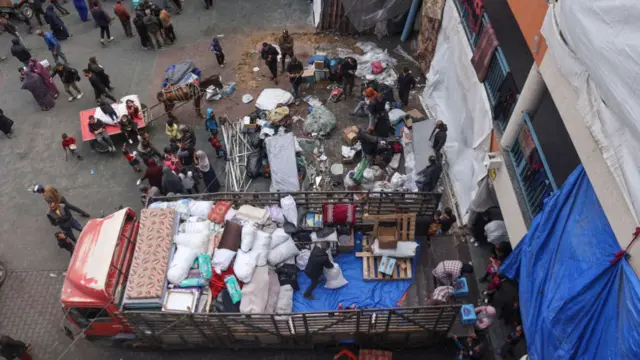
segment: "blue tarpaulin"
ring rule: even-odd
[[[529,355],[533,360],[592,359],[603,360],[640,359],[640,281],[625,258],[615,264],[610,262],[621,249],[602,209],[583,167],[579,165],[563,186],[546,200],[542,212],[536,216],[527,234],[505,261],[500,270],[505,275],[519,282],[520,307]],[[629,229],[629,238],[633,236],[634,229]]]

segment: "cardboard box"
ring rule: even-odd
[[[313,63],[315,71],[316,70],[323,70],[325,68],[325,64],[324,61],[320,60],[317,60]]]
[[[302,81],[305,83],[314,83],[315,81],[315,71],[312,69],[308,69],[310,70],[304,70],[302,76]]]
[[[249,116],[245,116],[243,119],[243,128],[246,129],[253,129],[257,128],[257,123],[253,122],[252,121]]]
[[[314,74],[315,76],[315,81],[318,82],[322,81],[327,80],[329,76],[329,72],[328,69],[324,69],[322,70],[315,70]]]
[[[387,256],[383,256],[380,261],[379,265],[378,272],[382,273],[386,275],[392,276],[394,272],[396,263],[396,259]]]
[[[411,116],[413,118],[417,120],[425,117],[425,115],[421,113],[421,112],[416,109],[413,109],[407,112],[407,114]]]
[[[349,145],[354,145],[357,141],[357,137],[358,127],[356,126],[352,126],[344,129],[343,130],[343,140]]]
[[[400,237],[399,231],[395,226],[393,227],[378,226],[377,237],[379,244],[380,249],[396,249],[398,240]]]
[[[461,306],[461,321],[463,325],[475,325],[477,321],[477,319],[474,306],[470,304],[466,304]]]

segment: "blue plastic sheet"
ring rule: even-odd
[[[390,308],[397,307],[397,303],[402,297],[411,284],[412,280],[374,281],[363,281],[362,264],[362,258],[356,258],[354,254],[342,254],[333,259],[339,264],[344,276],[350,282],[345,286],[339,289],[325,289],[323,280],[313,292],[314,300],[308,300],[302,295],[310,283],[310,279],[301,271],[298,276],[300,291],[294,293],[293,312],[305,312],[337,310],[339,302],[346,308],[355,303],[358,308]]]
[[[520,306],[529,355],[533,360],[590,359],[606,360],[640,359],[640,281],[625,258],[614,265],[610,262],[620,247],[583,168],[579,166],[562,187],[545,201],[544,209],[534,220],[528,233],[505,261],[500,270],[504,275],[519,281]],[[634,229],[629,229],[630,239]]]

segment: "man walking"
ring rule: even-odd
[[[408,106],[410,90],[416,86],[416,82],[410,71],[408,67],[404,67],[403,72],[399,75],[397,80],[399,97],[401,101],[404,106]]]
[[[35,34],[43,38],[56,63],[61,59],[68,64],[68,61],[65,54],[62,52],[62,48],[60,44],[50,32],[44,32],[41,30],[37,30]]]
[[[29,35],[33,32],[33,28],[30,21],[26,16],[21,16],[23,17],[18,17],[18,20],[22,20],[27,26],[27,31]],[[15,28],[15,25],[11,24],[9,20],[9,15],[7,14],[3,14],[1,18]],[[13,34],[10,30],[9,33]],[[4,31],[7,31],[6,27]],[[17,32],[17,27],[16,29],[16,34]]]
[[[278,44],[280,48],[281,58],[281,70],[284,74],[285,70],[285,58],[288,56],[293,59],[294,55],[294,41],[293,37],[289,35],[288,30],[285,29],[279,39]]]
[[[102,96],[106,97],[114,102],[118,102],[109,92],[106,86],[88,69],[83,70],[84,75],[89,81],[91,85],[94,90],[96,102],[99,103]]]
[[[12,38],[11,54],[15,57],[21,62],[22,62],[25,67],[28,66],[28,62],[31,57],[32,57],[30,53],[20,41],[16,38],[14,38],[13,40]]]
[[[80,78],[77,70],[65,64],[57,63],[55,68],[51,76],[59,75],[60,79],[64,86],[65,91],[70,95],[69,100],[70,102],[76,99],[80,99],[83,95],[82,91],[79,88],[76,83]],[[75,96],[71,89],[75,90],[77,93]]]
[[[68,208],[62,203],[50,202],[49,205],[49,210],[47,216],[49,220],[53,226],[57,226],[71,238],[75,242],[77,241],[75,236],[72,230],[83,231],[83,227],[73,216]]]
[[[272,79],[276,85],[278,84],[277,75],[277,58],[279,54],[278,50],[272,45],[265,42],[262,44],[261,57],[264,60],[272,75]]]
[[[39,26],[43,26],[43,24],[41,16],[45,17],[45,13],[42,7],[43,7],[43,0],[32,0],[34,1],[30,1],[33,11],[33,13],[36,18],[38,22]]]
[[[143,50],[146,50],[151,44],[151,39],[148,32],[147,28],[143,20],[144,15],[141,12],[137,11],[134,18],[133,23],[140,38]]]
[[[357,68],[357,61],[352,57],[347,57],[341,65],[341,73],[343,81],[344,90],[347,96],[352,96],[354,84],[355,84],[355,75]]]
[[[64,16],[70,14],[70,12],[65,8],[61,5],[59,4],[59,0],[50,0],[50,2],[55,8],[57,10],[60,12],[61,16]]]
[[[288,75],[291,83],[294,96],[296,100],[300,98],[299,88],[302,81],[302,75],[304,70],[301,62],[294,56],[292,56],[287,68]]]
[[[100,35],[101,39],[100,42],[104,45],[105,34],[108,41],[111,42],[113,38],[110,33],[110,25],[111,19],[106,13],[99,5],[96,1],[93,5],[91,12],[93,18],[96,24],[100,29]]]
[[[0,18],[0,23],[3,27],[4,31],[10,34],[16,39],[26,48],[26,43],[25,45],[24,41],[18,32],[18,28],[7,19],[6,18],[2,18],[1,20]],[[30,33],[31,29],[29,29]]]
[[[436,125],[432,132],[428,141],[432,141],[432,147],[434,151],[437,161],[440,162],[442,161],[442,150],[446,142],[447,136],[447,131],[448,129],[445,123],[441,120],[437,120]]]
[[[127,9],[123,6],[121,0],[117,0],[114,8],[114,12],[120,21],[123,27],[126,37],[134,37],[132,30],[131,22],[131,18],[129,13]]]
[[[90,214],[67,201],[67,199],[59,193],[57,189],[50,185],[38,184],[32,187],[32,191],[43,195],[44,200],[48,203],[52,202],[56,202],[64,204],[68,209],[77,213],[86,218],[90,217]]]
[[[155,48],[158,49],[162,48],[163,43],[162,38],[161,29],[161,25],[159,19],[152,13],[150,9],[145,10],[145,14],[143,21],[151,38],[155,39]]]

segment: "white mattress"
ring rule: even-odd
[[[141,109],[141,104],[138,95],[128,95],[121,98],[119,103],[112,104],[112,106],[115,110],[118,116],[118,120],[122,115],[127,115],[126,104],[126,100],[133,100],[136,105]],[[115,120],[103,113],[99,106],[95,111],[94,117],[100,120],[106,124],[117,125],[117,119]]]

